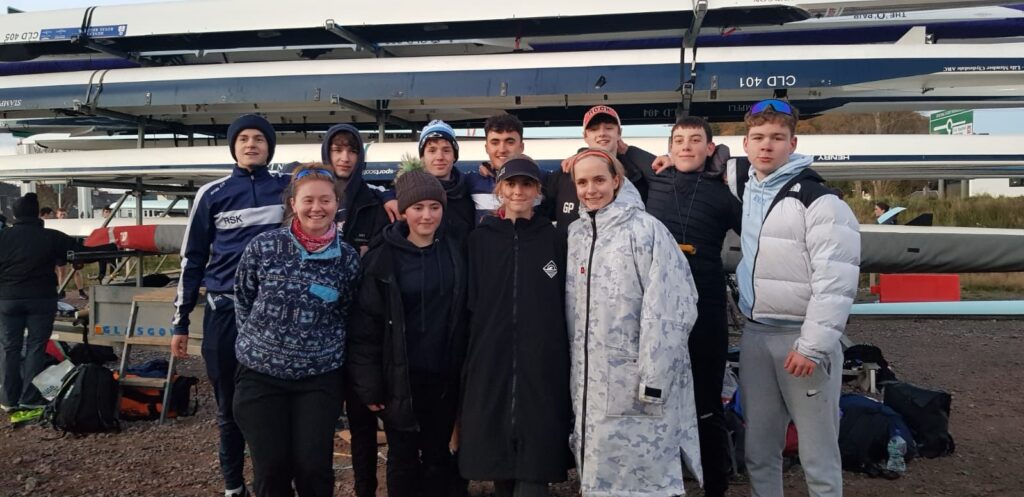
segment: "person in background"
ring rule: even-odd
[[[892,215],[883,221],[881,221],[882,217],[892,209],[886,202],[875,202],[873,213],[876,219],[879,219],[880,224],[896,225],[898,214]]]
[[[671,130],[668,144],[671,166],[657,173],[651,168],[639,168],[649,188],[646,210],[666,226],[687,258],[698,293],[698,316],[689,337],[689,348],[692,370],[705,485],[704,490],[707,497],[725,497],[731,468],[730,444],[721,397],[727,359],[728,341],[726,278],[721,257],[723,242],[729,229],[740,234],[742,206],[722,180],[724,168],[714,168],[713,159],[716,150],[710,125],[702,118],[692,116],[679,119]]]
[[[45,207],[40,208],[39,213],[39,218],[46,220],[47,219],[56,219],[56,212],[52,208],[43,206]]]
[[[626,177],[640,194],[642,201],[647,201],[648,187],[640,170],[649,170],[657,157],[635,146],[628,146],[621,138],[622,131],[621,120],[618,114],[611,106],[598,105],[589,109],[583,116],[583,138],[587,147],[600,149],[615,157],[624,167]],[[572,161],[572,156],[563,161],[561,170],[552,171],[544,180],[544,200],[541,209],[548,217],[555,221],[559,231],[565,233],[571,223],[579,217],[580,200],[577,196],[574,183],[571,178],[569,168]]]
[[[390,221],[379,197],[362,179],[366,164],[364,146],[358,129],[348,124],[338,124],[328,129],[321,147],[321,157],[333,170],[337,179],[339,203],[335,220],[343,240],[364,255],[368,250],[371,242]],[[378,418],[357,397],[351,387],[350,378],[346,378],[345,409],[351,440],[352,462],[356,497],[372,497],[377,493],[377,442]]]
[[[488,160],[482,163],[477,171],[473,171],[466,174],[466,179],[469,185],[476,210],[476,220],[478,225],[500,207],[495,194],[496,178],[504,163],[512,157],[523,153],[525,146],[523,139],[523,125],[517,117],[511,114],[497,114],[489,117],[484,124],[485,139],[484,144]]]
[[[571,439],[583,496],[667,496],[684,494],[683,465],[701,480],[702,474],[687,336],[697,318],[697,293],[687,260],[665,225],[645,212],[639,193],[625,177],[622,164],[604,149],[592,148],[576,155],[571,171],[582,206],[580,217],[569,227],[566,293],[566,306],[572,362],[570,384],[576,421]]]
[[[117,264],[117,259],[105,260],[107,259],[104,259],[97,261],[98,269],[97,281],[102,285],[107,275],[108,270],[112,270]],[[104,220],[111,218],[112,214],[112,207],[108,205],[102,208],[101,213]]]
[[[82,265],[78,264],[72,265],[74,270],[73,277],[78,293],[80,299],[88,300],[88,296],[85,289],[84,279],[81,272]],[[66,274],[67,265],[62,266],[57,266],[56,270],[59,284],[63,282]],[[55,213],[55,219],[67,219],[68,215],[67,209],[63,208],[58,208]]]
[[[52,332],[57,306],[57,282],[53,263],[64,264],[67,252],[79,248],[74,239],[58,231],[44,228],[36,193],[28,193],[14,202],[13,209],[15,221],[11,228],[0,230],[0,355],[2,362],[0,374],[0,407],[6,412],[24,410],[34,417],[38,417],[47,402],[30,381],[44,369],[46,345]],[[24,361],[22,357],[23,346],[25,350]]]
[[[449,205],[442,184],[436,176],[420,169],[413,169],[398,176],[395,187],[399,209],[404,218],[385,228],[363,259],[363,275],[351,335],[347,369],[353,388],[360,399],[384,421],[388,444],[387,489],[389,497],[410,497],[421,495],[448,497],[459,494],[465,488],[458,476],[451,445],[459,402],[459,382],[466,345],[466,264],[463,251],[464,241],[449,235],[442,220]]]
[[[181,272],[175,304],[176,311],[173,320],[172,350],[176,357],[186,358],[190,322],[189,315],[196,305],[201,285],[207,289],[203,325],[202,353],[208,376],[213,386],[218,408],[218,424],[220,435],[220,464],[225,483],[225,497],[247,495],[243,474],[245,441],[235,421],[232,408],[235,385],[234,377],[238,362],[234,351],[237,333],[235,310],[235,275],[241,253],[256,235],[280,226],[283,214],[282,193],[290,178],[271,173],[267,167],[274,154],[276,143],[275,130],[262,116],[252,114],[239,117],[228,128],[228,147],[236,165],[230,175],[206,184],[197,192],[186,230],[181,253]]]
[[[569,355],[564,309],[565,287],[565,239],[546,217],[534,214],[535,201],[540,197],[540,168],[526,155],[511,155],[498,172],[494,194],[500,205],[469,237],[469,298],[470,324],[469,343],[463,377],[459,463],[462,476],[471,480],[493,480],[497,497],[547,497],[549,484],[564,481],[569,463],[566,438],[570,432]]]
[[[358,287],[359,257],[355,249],[343,241],[333,219],[339,207],[333,172],[316,163],[294,172],[285,196],[284,227],[259,234],[250,241],[240,259],[235,280],[235,311],[238,333],[235,351],[239,362],[233,406],[236,421],[249,445],[253,463],[255,494],[259,497],[293,497],[293,486],[299,497],[329,497],[334,495],[333,447],[335,422],[340,414],[343,397],[343,365],[348,317]]]

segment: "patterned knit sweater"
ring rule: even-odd
[[[244,250],[236,273],[236,317],[238,332],[235,350],[240,363],[253,370],[282,379],[299,379],[332,371],[342,366],[345,350],[346,326],[359,278],[359,260],[357,251],[339,239],[319,252],[311,253],[301,246],[287,228],[280,228],[257,235]]]

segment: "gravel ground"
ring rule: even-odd
[[[948,390],[954,396],[950,430],[957,442],[956,453],[946,458],[913,460],[903,478],[892,481],[844,472],[846,496],[1024,496],[1024,424],[1019,413],[1024,412],[1024,386],[1020,372],[1024,363],[1024,320],[900,320],[858,319],[852,322],[847,333],[855,342],[879,345],[899,378],[925,387]],[[40,426],[12,427],[6,420],[0,421],[0,496],[217,496],[223,491],[216,458],[215,407],[208,384],[200,385],[201,409],[196,416],[172,421],[161,426],[153,422],[127,422],[122,433],[59,438],[58,432]],[[347,444],[339,438],[336,445],[337,496],[352,496]],[[799,466],[788,471],[785,480],[787,496],[807,496]],[[203,377],[201,359],[183,361],[180,372]],[[554,496],[575,495],[579,488],[571,481],[555,487]],[[491,489],[485,482],[471,485],[471,495],[491,495]],[[730,490],[730,496],[749,495],[749,487],[739,483]],[[383,483],[383,465],[378,476]],[[377,495],[387,494],[382,487]]]

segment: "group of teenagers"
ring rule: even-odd
[[[575,465],[583,496],[671,496],[684,494],[684,476],[693,475],[709,497],[725,495],[732,465],[721,396],[728,344],[722,243],[729,229],[740,233],[743,257],[737,270],[740,308],[748,319],[741,340],[740,387],[747,428],[745,454],[754,496],[782,496],[782,452],[790,419],[799,429],[799,450],[811,496],[842,495],[838,431],[842,332],[857,288],[860,244],[857,219],[843,201],[809,167],[812,159],[795,153],[797,110],[782,100],[754,103],[745,117],[747,162],[729,158],[728,148],[714,145],[711,127],[701,118],[683,117],[672,128],[667,155],[654,155],[622,142],[620,117],[610,106],[595,106],[583,116],[585,148],[548,173],[524,153],[523,124],[509,113],[490,117],[484,127],[488,161],[468,172],[458,170],[459,142],[451,126],[434,120],[420,132],[418,161],[403,165],[390,189],[378,190],[362,181],[367,153],[357,128],[344,123],[329,129],[322,143],[322,163],[300,165],[284,175],[269,172],[276,136],[270,123],[255,114],[239,117],[228,129],[229,147],[237,165],[231,175],[203,186],[196,195],[183,245],[172,345],[175,355],[185,356],[190,315],[205,286],[202,353],[217,401],[221,465],[227,496],[247,496],[242,464],[248,444],[257,496],[331,496],[334,491],[333,449],[336,423],[344,408],[350,430],[355,495],[376,496],[378,419],[387,436],[387,493],[393,497],[466,495],[468,480],[493,481],[497,497],[541,497]]]

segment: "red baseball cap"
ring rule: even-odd
[[[594,117],[601,114],[605,114],[613,117],[617,125],[621,126],[621,119],[614,109],[605,105],[598,105],[591,108],[584,114],[583,121],[583,128],[586,129]]]

